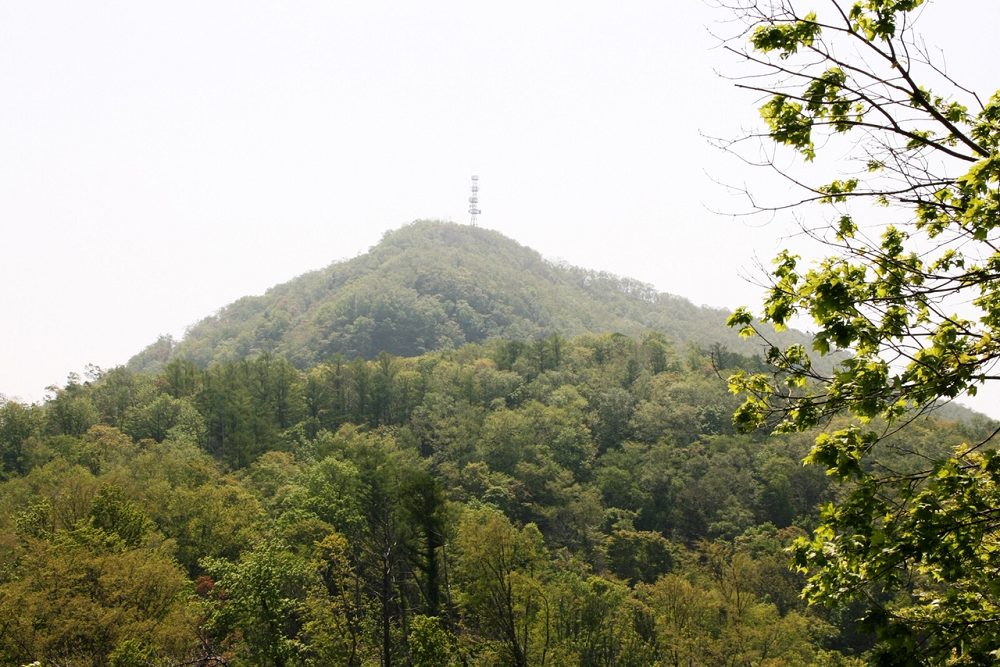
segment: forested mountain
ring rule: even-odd
[[[443,222],[419,221],[389,233],[366,254],[302,276],[268,290],[265,295],[244,297],[190,328],[182,341],[174,345],[168,338],[156,342],[129,362],[130,369],[155,369],[170,358],[189,358],[203,368],[213,361],[231,361],[265,351],[281,354],[301,370],[311,367],[335,353],[372,359],[383,351],[405,357],[497,338],[532,340],[554,333],[569,337],[585,333],[619,332],[633,337],[651,328],[665,332],[674,342],[698,341],[706,347],[715,342],[747,355],[756,349],[725,326],[727,310],[695,306],[684,298],[658,292],[649,285],[630,279],[545,261],[540,254],[492,230]]]
[[[0,404],[0,564],[0,663],[55,665],[575,665],[728,664],[837,665],[869,645],[848,619],[805,607],[797,595],[803,576],[789,570],[783,547],[815,522],[817,504],[834,493],[826,476],[798,464],[808,448],[808,437],[770,438],[735,434],[730,417],[736,403],[713,367],[760,364],[732,353],[717,361],[690,349],[679,354],[661,332],[648,332],[638,340],[621,335],[549,336],[532,343],[506,339],[408,358],[382,353],[376,361],[332,359],[304,373],[272,353],[201,369],[186,358],[168,362],[158,374],[95,370],[87,380],[74,378],[44,405]],[[926,424],[923,448],[938,446],[933,435],[961,438],[958,426]]]
[[[0,664],[52,667],[306,666],[645,667],[650,665],[858,667],[879,650],[857,621],[861,604],[833,611],[805,604],[799,594],[806,576],[789,568],[788,546],[818,525],[822,505],[846,492],[819,468],[802,466],[816,433],[738,433],[731,419],[738,403],[724,379],[731,371],[773,372],[750,347],[744,354],[724,346],[723,312],[700,308],[628,280],[554,265],[492,231],[425,221],[392,233],[368,254],[238,302],[198,325],[176,346],[161,341],[125,366],[71,377],[41,405],[0,399]],[[988,437],[997,425],[977,417],[958,422],[921,416],[858,462],[902,472],[918,469],[955,445]],[[903,603],[913,591],[871,591],[871,605]],[[913,572],[923,594],[942,586]]]
[[[73,377],[42,406],[0,401],[0,663],[102,667],[189,665],[633,666],[663,665],[858,665],[873,641],[856,627],[855,614],[805,606],[798,594],[805,576],[790,569],[786,547],[817,523],[820,504],[841,492],[820,469],[801,466],[813,435],[740,435],[731,424],[736,402],[720,375],[736,368],[760,369],[761,361],[729,352],[710,356],[693,347],[678,351],[660,331],[634,339],[620,334],[549,336],[530,343],[501,339],[408,358],[381,353],[375,361],[337,356],[304,372],[270,352],[201,369],[187,358],[170,361],[156,374],[94,369],[87,379]],[[877,454],[883,464],[901,471],[994,427],[923,419]]]

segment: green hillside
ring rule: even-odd
[[[820,507],[845,490],[818,467],[800,464],[816,434],[737,433],[730,417],[739,402],[719,376],[760,363],[744,356],[672,349],[665,335],[653,331],[635,339],[620,334],[549,335],[532,343],[501,339],[408,358],[382,354],[375,360],[333,358],[304,372],[273,353],[213,365],[204,371],[185,358],[169,362],[157,373],[94,369],[85,380],[73,377],[43,404],[0,403],[0,665],[99,667],[131,665],[230,665],[234,667],[404,666],[445,667],[760,665],[861,667],[877,648],[856,623],[862,604],[836,613],[799,597],[806,576],[789,568],[788,546],[817,525]],[[894,470],[918,469],[956,444],[986,437],[997,424],[973,426],[924,417],[882,444],[878,460]]]
[[[297,368],[309,368],[334,354],[372,359],[382,351],[401,356],[412,356],[496,338],[532,340],[554,333],[569,337],[587,333],[617,332],[632,336],[656,328],[678,343],[695,339],[707,347],[717,342],[746,355],[757,350],[725,326],[727,310],[699,307],[680,297],[660,292],[640,281],[546,261],[539,253],[491,230],[435,221],[418,221],[389,233],[366,254],[306,274],[270,289],[262,296],[246,296],[193,326],[178,344],[163,338],[132,359],[129,368],[155,370],[165,361],[182,356],[204,367],[214,361],[230,361],[268,351],[287,357]]]
[[[790,568],[789,548],[820,524],[822,507],[849,491],[819,467],[801,465],[819,431],[787,434],[739,433],[731,418],[739,403],[723,378],[739,370],[768,371],[724,326],[726,312],[698,307],[634,281],[556,265],[493,231],[422,221],[387,235],[371,252],[239,301],[195,326],[180,344],[160,340],[126,366],[73,375],[41,404],[0,401],[0,665],[99,667],[139,665],[506,667],[643,667],[660,664],[860,667],[888,655],[857,619],[891,600],[880,590],[837,611],[809,604],[800,596],[807,575]],[[998,424],[940,410],[883,439],[860,463],[917,472],[962,443],[990,439]],[[948,586],[915,573],[920,590],[945,595]],[[919,593],[892,590],[891,603],[905,603]],[[838,428],[847,422],[837,414],[819,428]]]

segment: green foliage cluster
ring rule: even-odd
[[[744,428],[768,427],[789,434],[825,426],[807,460],[827,469],[848,490],[838,502],[825,507],[813,538],[800,540],[794,549],[796,565],[810,575],[807,597],[836,606],[863,599],[866,625],[879,633],[884,649],[880,664],[994,664],[1000,654],[1000,543],[1000,496],[997,491],[1000,464],[990,432],[972,434],[956,443],[943,438],[922,464],[897,465],[902,452],[925,435],[911,423],[915,415],[996,380],[995,365],[1000,353],[1000,294],[998,236],[1000,221],[1000,92],[980,97],[951,78],[913,31],[923,0],[862,0],[827,3],[825,14],[799,12],[791,2],[740,2],[723,3],[745,23],[744,46],[734,47],[754,69],[744,85],[767,95],[760,112],[768,128],[762,139],[791,148],[808,163],[817,159],[817,146],[846,146],[848,157],[865,166],[846,177],[811,186],[809,179],[779,168],[804,191],[800,205],[820,204],[826,227],[812,235],[826,244],[825,257],[808,266],[786,250],[776,260],[761,319],[780,331],[799,318],[811,319],[818,331],[812,348],[773,345],[768,356],[777,373],[737,373],[730,383],[747,398],[735,417]],[[741,309],[730,320],[747,337],[760,332],[749,310]],[[819,369],[816,360],[838,349],[852,354],[831,373]],[[858,202],[889,209],[865,224],[855,218]]]
[[[171,360],[155,375],[92,368],[86,380],[74,376],[43,405],[0,405],[0,508],[0,663],[60,665],[652,665],[856,664],[870,643],[849,618],[806,606],[798,596],[805,577],[789,569],[788,545],[818,523],[817,507],[835,492],[821,472],[798,464],[808,449],[808,437],[739,435],[729,419],[737,404],[719,373],[734,367],[763,370],[762,362],[719,347],[676,350],[663,333],[647,332],[639,340],[616,334],[496,341],[403,359],[384,352],[371,361],[335,356],[305,372],[273,353],[201,369],[188,359]],[[959,426],[926,423],[928,448],[942,437],[960,441]]]
[[[360,356],[371,361],[383,350],[397,356],[411,356],[499,338],[529,341],[558,332],[565,336],[616,331],[635,336],[650,328],[663,331],[676,341],[719,342],[746,355],[754,350],[725,328],[726,311],[696,306],[682,298],[657,292],[650,286],[630,279],[545,261],[540,254],[492,230],[436,221],[418,221],[386,234],[381,242],[362,255],[304,275],[269,290],[263,296],[245,297],[191,327],[179,344],[164,336],[130,361],[128,368],[156,370],[173,358],[188,358],[204,368],[211,362],[231,362],[267,351],[282,355],[303,371],[338,353],[349,359]]]

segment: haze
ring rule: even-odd
[[[701,304],[730,307],[760,303],[760,288],[740,276],[754,273],[755,256],[767,261],[786,242],[787,220],[763,225],[712,213],[714,209],[740,207],[715,180],[738,183],[749,176],[701,135],[732,136],[757,123],[756,101],[713,73],[734,67],[708,30],[724,16],[695,0],[661,2],[354,3],[338,2],[0,2],[0,338],[0,393],[31,401],[88,363],[115,367],[164,333],[182,337],[185,327],[236,299],[366,250],[386,231],[421,217],[465,221],[471,174],[479,174],[481,222],[555,259],[637,278]],[[944,49],[951,75],[987,96],[995,89],[997,6],[992,0],[952,0],[928,5],[921,25],[928,42]]]

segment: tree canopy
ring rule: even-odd
[[[172,359],[190,359],[203,368],[213,362],[231,361],[269,351],[285,357],[298,369],[311,368],[334,354],[374,359],[383,351],[400,356],[413,356],[434,350],[455,348],[499,337],[528,342],[555,333],[570,337],[585,333],[619,332],[636,337],[650,328],[660,330],[677,342],[719,343],[745,355],[755,352],[755,346],[744,342],[724,325],[728,311],[700,306],[636,280],[548,261],[537,252],[491,230],[437,221],[418,221],[389,232],[368,252],[271,288],[264,295],[244,297],[191,327],[179,343],[165,336],[129,361],[129,369],[155,371]],[[788,332],[789,339],[805,340],[796,332]]]
[[[181,359],[170,362],[156,375],[92,368],[86,379],[73,377],[42,406],[5,402],[0,412],[0,663],[106,667],[128,665],[530,665],[855,665],[871,643],[850,618],[807,606],[798,596],[805,577],[788,569],[790,542],[817,524],[817,504],[831,495],[831,483],[818,471],[797,465],[808,449],[808,436],[737,434],[729,417],[737,406],[718,370],[763,367],[761,361],[718,348],[677,350],[663,334],[652,330],[637,340],[618,334],[497,341],[408,358],[382,354],[375,360],[333,358],[304,372],[271,353],[201,369]],[[923,419],[924,444],[959,441],[964,425]]]
[[[767,130],[754,137],[798,152],[801,164],[778,171],[800,188],[801,198],[774,208],[817,206],[823,223],[804,222],[808,232],[825,247],[826,257],[804,267],[800,257],[784,251],[776,259],[760,320],[780,330],[805,318],[817,331],[811,350],[799,345],[769,348],[774,374],[737,373],[730,381],[734,390],[748,395],[735,420],[744,427],[796,431],[824,426],[808,459],[849,485],[845,500],[825,509],[813,539],[796,544],[796,564],[812,574],[806,590],[810,599],[837,604],[861,597],[867,604],[866,621],[883,636],[888,664],[980,664],[996,659],[1000,643],[1000,591],[997,587],[1000,461],[990,437],[969,440],[911,467],[895,466],[914,416],[999,379],[994,367],[1000,354],[1000,153],[1000,92],[982,95],[961,86],[934,58],[914,28],[924,8],[923,0],[832,0],[807,13],[790,0],[719,3],[740,18],[744,31],[727,47],[750,65],[754,74],[738,84],[766,95],[760,111]],[[813,181],[807,165],[846,144],[848,158],[837,158],[838,178]],[[746,336],[763,333],[749,309],[740,309],[729,321]],[[839,350],[851,354],[830,373],[822,372],[814,360]],[[775,151],[763,166],[778,167]]]

